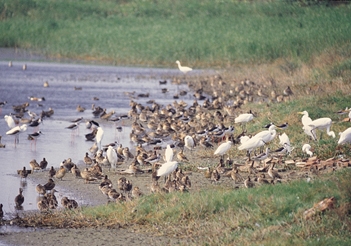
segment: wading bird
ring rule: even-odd
[[[180,62],[177,60],[176,62],[178,65],[179,70],[183,73],[185,74],[193,70],[192,69],[192,68],[184,66],[181,66]]]

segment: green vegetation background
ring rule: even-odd
[[[333,47],[342,47],[351,41],[351,6],[346,4],[332,5],[333,1],[268,1],[198,0],[153,0],[97,0],[0,0],[0,47],[18,47],[36,50],[53,57],[65,57],[77,59],[97,60],[118,65],[173,66],[175,60],[180,60],[184,63],[191,64],[196,67],[225,67],[240,63],[253,63],[271,62],[280,58],[286,58],[307,61],[313,56]]]

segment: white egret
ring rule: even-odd
[[[316,134],[316,130],[319,129],[321,130],[326,129],[328,136],[333,136],[331,137],[335,138],[335,133],[332,131],[330,131],[331,123],[332,125],[332,120],[329,118],[322,118],[316,119],[312,121],[312,120],[309,116],[307,111],[302,111],[304,112],[299,112],[299,114],[303,114],[302,120],[303,128],[304,132],[315,140],[317,140]]]
[[[240,143],[242,144],[249,140],[251,138],[248,136],[241,136],[240,139]]]
[[[290,140],[286,133],[284,131],[284,133],[278,136],[280,141],[279,144],[284,147],[289,154],[290,154],[292,150],[291,143],[290,145]]]
[[[165,161],[167,162],[171,162],[173,158],[174,154],[173,150],[169,144],[168,144],[166,149],[165,152]]]
[[[239,116],[235,118],[234,122],[237,123],[246,123],[254,119],[252,118],[254,117],[252,113],[243,113],[245,114],[240,114]]]
[[[163,164],[162,165],[157,171],[157,177],[166,176],[170,174],[175,170],[176,170],[178,166],[178,162],[176,161],[170,161],[172,162],[167,162]]]
[[[315,136],[315,130],[318,129],[323,130],[321,129],[326,129],[328,137],[329,136],[333,136],[331,137],[335,138],[335,133],[332,131],[330,131],[331,123],[332,125],[332,120],[329,118],[321,118],[314,120],[307,125],[312,128],[312,131]]]
[[[222,156],[229,150],[232,145],[232,142],[231,141],[227,141],[225,142],[218,146],[218,147],[214,153],[214,155],[218,155]]]
[[[252,119],[253,121],[254,116],[251,111],[250,109],[250,113],[247,113],[241,114],[237,117],[234,120],[235,123],[239,123],[242,124],[242,129],[244,129],[247,122],[251,121]]]
[[[311,157],[313,156],[313,152],[309,149],[311,149],[311,146],[308,144],[304,144],[302,148],[302,151],[307,154]]]
[[[260,139],[260,138],[266,143],[270,142],[271,141],[276,137],[276,127],[275,125],[271,125],[268,130],[265,130],[258,133],[254,136],[252,138]]]
[[[340,144],[351,143],[351,127],[348,128],[344,131],[343,132],[339,132],[340,137],[338,141],[339,146]]]
[[[108,146],[106,153],[107,158],[110,164],[111,164],[111,168],[114,168],[115,169],[117,164],[118,158],[117,154],[115,150],[112,146]]]
[[[250,154],[252,151],[253,150],[260,147],[264,145],[266,143],[261,139],[263,138],[250,138],[250,139],[241,144],[238,148],[240,150],[246,150],[248,153],[249,158],[250,158]]]
[[[303,115],[301,119],[302,123],[304,126],[310,124],[308,123],[312,122],[312,120],[309,116],[309,115],[307,111],[301,111],[303,112],[298,112],[298,114],[302,114]]]
[[[192,68],[184,66],[181,66],[180,62],[177,60],[176,62],[178,65],[179,70],[183,73],[185,74],[193,70]]]
[[[96,140],[96,142],[99,150],[101,150],[101,142],[103,138],[104,134],[104,132],[102,128],[100,127],[97,128],[98,130],[96,134],[96,138],[95,136]]]
[[[7,123],[7,124],[10,129],[14,129],[12,128],[16,127],[16,124],[12,116],[10,115],[5,115],[4,118]]]
[[[194,140],[191,136],[187,135],[186,137],[185,135],[184,142],[184,146],[189,149],[192,150],[194,148],[195,144]]]

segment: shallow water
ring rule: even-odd
[[[117,116],[128,112],[130,99],[124,92],[151,93],[149,98],[132,99],[145,105],[147,100],[153,99],[164,105],[174,102],[173,95],[182,90],[188,90],[187,85],[172,85],[169,78],[167,85],[160,85],[159,81],[179,74],[178,69],[152,69],[116,67],[50,63],[27,62],[27,70],[22,70],[23,62],[13,62],[13,66],[9,67],[7,62],[0,62],[0,101],[7,101],[0,115],[0,135],[2,135],[2,142],[7,148],[0,148],[0,201],[4,206],[5,218],[9,218],[15,211],[14,199],[20,187],[24,189],[23,194],[25,198],[22,210],[37,210],[37,194],[35,190],[36,183],[29,179],[22,183],[16,172],[24,166],[30,170],[29,162],[34,158],[39,162],[45,157],[48,162],[48,166],[58,168],[62,161],[70,157],[76,163],[81,163],[85,153],[92,146],[92,142],[87,142],[83,136],[89,132],[83,121],[79,128],[79,134],[72,136],[71,131],[64,128],[71,125],[70,121],[82,116],[84,120],[93,119],[91,107],[93,103],[109,111],[114,110]],[[11,105],[19,105],[29,101],[30,105],[27,109],[38,114],[43,110],[47,110],[50,106],[55,112],[51,118],[45,118],[39,129],[44,134],[38,138],[36,145],[31,141],[27,140],[27,134],[36,130],[29,127],[27,131],[19,135],[19,143],[15,145],[13,136],[5,135],[9,129],[3,116],[14,112]],[[101,144],[108,144],[117,140],[125,146],[132,147],[129,138],[130,128],[124,125],[121,133],[116,132],[114,122],[100,121],[105,133]],[[28,100],[30,96],[44,97],[46,101],[36,102]],[[189,94],[179,99],[189,103],[193,103],[193,97]],[[76,108],[78,104],[86,108],[85,112],[81,113],[77,112]],[[161,88],[168,88],[169,92],[165,94],[161,93]],[[65,195],[74,198],[74,194],[65,191]],[[46,89],[43,85],[46,80],[50,84]],[[81,201],[77,198],[80,203],[88,204],[88,201]],[[82,90],[75,90],[74,87],[82,87]],[[98,101],[93,100],[92,97],[99,97]],[[26,119],[30,117],[25,114]]]

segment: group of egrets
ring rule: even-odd
[[[278,127],[271,123],[269,126],[268,130],[261,131],[252,137],[244,136],[241,137],[240,140],[241,145],[238,146],[238,150],[246,150],[250,160],[250,155],[252,151],[263,146],[273,140],[276,136],[276,128],[280,128],[283,129],[287,127],[287,123],[283,125]],[[335,138],[335,133],[331,129],[332,122],[331,118],[324,117],[313,120],[309,117],[308,111],[298,112],[298,113],[303,115],[301,119],[303,127],[304,133],[311,137],[312,140],[317,141],[317,137],[316,130],[322,130],[320,131],[326,130],[327,135]],[[289,137],[284,133],[279,135],[280,143],[281,147],[274,152],[278,153],[283,153],[290,154],[293,148],[290,144]],[[215,150],[214,155],[218,155],[223,157],[230,149],[233,144],[230,140],[223,143]],[[340,137],[338,144],[351,143],[351,127],[342,132],[339,133]],[[251,111],[250,113],[241,114],[235,119],[235,123],[246,124],[254,118],[254,116]],[[313,153],[311,150],[311,145],[307,144],[303,144],[302,151],[308,155],[313,157]],[[259,160],[267,158],[269,154],[270,148],[266,148],[266,151],[253,158]],[[347,111],[349,111],[349,117],[351,120],[351,109]]]

